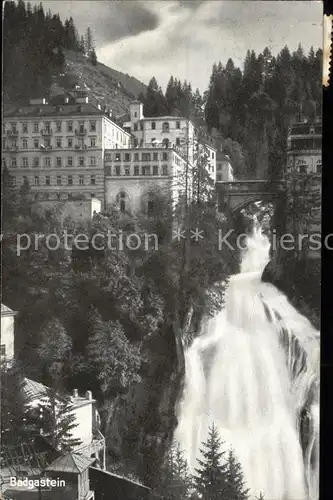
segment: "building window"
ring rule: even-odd
[[[92,166],[96,166],[96,158],[95,156],[91,156],[90,159],[90,165]]]
[[[134,175],[137,176],[139,175],[139,166],[135,165],[134,168]]]
[[[39,123],[34,123],[33,126],[33,131],[34,133],[38,133],[39,131]]]
[[[164,175],[168,175],[168,167],[167,165],[163,165],[162,168],[162,174]]]
[[[51,166],[51,158],[49,157],[45,157],[44,160],[44,166],[49,167]]]
[[[1,357],[5,357],[6,355],[6,346],[5,344],[1,344],[0,347],[0,355]]]
[[[84,166],[84,157],[82,156],[81,155],[78,159],[79,166]]]
[[[138,129],[138,125],[136,124],[134,124],[134,131],[137,131]]]
[[[56,130],[57,132],[61,132],[62,130],[62,123],[63,122],[60,121],[56,122]]]
[[[163,161],[167,161],[168,159],[168,153],[164,153],[166,152],[162,153],[162,159]]]
[[[215,155],[214,152],[212,152],[212,158],[213,160]]]
[[[120,176],[120,166],[116,166],[115,169],[115,174],[116,176]]]
[[[17,165],[17,160],[14,156],[11,160],[11,165],[12,167],[16,167]]]
[[[151,154],[149,153],[142,153],[142,161],[151,161]]]
[[[71,175],[67,177],[67,184],[69,185],[73,185],[73,178]]]
[[[91,137],[90,140],[90,147],[95,147],[96,145],[96,139],[95,137]]]
[[[120,210],[123,214],[124,213],[126,209],[126,205],[125,200],[126,196],[124,192],[120,193]]]
[[[155,205],[153,201],[152,200],[148,200],[147,207],[147,212],[149,216],[152,216],[154,213],[155,209]]]
[[[130,175],[130,168],[129,167],[125,167],[125,175],[128,176]]]
[[[48,138],[46,138],[44,142],[44,143],[46,147],[50,147],[51,145],[51,140]]]
[[[11,176],[10,181],[12,186],[15,187],[16,185],[16,178],[15,176]]]
[[[14,138],[12,141],[12,148],[17,149],[17,142]]]
[[[157,129],[156,128],[156,122],[153,121],[151,124],[152,131],[153,130]]]
[[[28,147],[28,143],[27,139],[23,139],[22,142],[22,147],[23,149],[27,149]]]
[[[169,139],[165,138],[166,139],[163,139],[162,143],[163,147],[168,148],[169,146]]]
[[[34,167],[39,167],[39,157],[34,157],[33,164]]]
[[[317,162],[316,167],[316,173],[320,173],[321,175],[322,171],[322,162],[320,161],[321,162]]]
[[[45,122],[45,131],[48,133],[50,133],[50,122]]]
[[[120,153],[116,153],[115,156],[115,161],[121,161],[121,154]]]
[[[96,121],[90,121],[90,131],[92,132],[96,132]]]
[[[34,178],[34,184],[35,186],[39,186],[40,185],[39,178],[40,177],[36,176]]]
[[[46,176],[45,179],[45,184],[46,186],[50,186],[50,176]]]
[[[125,161],[127,162],[131,161],[130,154],[129,153],[125,153]]]
[[[169,124],[168,122],[164,122],[162,125],[162,131],[165,132],[169,132],[170,128]]]
[[[222,181],[222,174],[217,174],[217,179],[215,179],[219,182]]]
[[[62,146],[62,140],[61,138],[57,138],[56,140],[56,144],[57,148],[61,148]]]
[[[22,133],[28,133],[28,125],[27,123],[23,123],[22,126]]]
[[[67,165],[70,167],[74,166],[73,165],[73,157],[71,156],[70,155],[67,159]]]
[[[176,124],[176,128],[179,129],[180,129],[180,121],[177,121]]]
[[[83,175],[79,175],[79,185],[84,185],[84,176]]]
[[[158,175],[158,167],[159,166],[155,165],[153,167],[153,175]]]
[[[180,138],[177,137],[176,140],[176,146],[180,146]]]
[[[61,180],[61,176],[57,176],[56,178],[56,182],[59,187],[62,183]]]
[[[30,166],[28,164],[28,159],[27,157],[23,157],[22,160],[22,167],[26,167]]]
[[[105,156],[105,161],[109,162],[110,160],[111,162],[111,154],[110,153],[106,153]]]
[[[67,124],[67,130],[68,132],[72,132],[73,130],[73,123],[72,121],[68,121]]]
[[[139,153],[135,153],[134,156],[134,161],[139,161]]]
[[[154,161],[158,161],[158,153],[153,153],[153,159]]]
[[[68,143],[68,147],[73,147],[73,139],[72,138],[68,138],[67,141]]]
[[[150,166],[143,166],[142,169],[142,175],[150,175]]]
[[[217,164],[217,171],[221,171],[222,169],[222,164]]]
[[[96,183],[96,177],[95,175],[91,175],[90,178],[90,183],[91,185],[95,185]]]
[[[140,122],[140,130],[143,131],[144,129],[144,127],[143,122]]]
[[[62,159],[61,157],[57,157],[56,160],[56,165],[57,167],[61,167],[62,165]]]

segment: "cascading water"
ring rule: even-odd
[[[248,238],[247,250],[243,257],[240,274],[232,277],[228,288],[225,308],[209,321],[206,332],[196,339],[185,354],[186,370],[184,394],[179,410],[179,422],[175,437],[185,451],[191,471],[196,467],[200,444],[207,439],[209,426],[214,422],[226,446],[233,448],[243,468],[245,478],[253,499],[263,491],[266,500],[318,500],[319,382],[319,334],[304,316],[298,313],[283,294],[272,285],[261,282],[262,271],[268,260],[269,241],[259,230],[255,230],[252,236]]]

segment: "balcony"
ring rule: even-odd
[[[44,136],[49,136],[53,134],[53,133],[52,129],[42,129],[41,131],[41,135]]]
[[[75,145],[75,149],[78,150],[85,150],[87,149],[87,145],[83,144],[79,145]]]
[[[75,129],[75,135],[80,136],[82,136],[87,134],[87,129],[81,128],[79,129]]]
[[[6,146],[5,150],[7,151],[14,152],[18,151],[18,146]]]
[[[17,137],[19,133],[18,130],[14,129],[10,129],[12,130],[7,130],[6,134],[9,136],[16,137]]]
[[[99,451],[105,451],[105,439],[104,437],[98,429],[94,429],[92,441],[87,445],[82,446],[80,445],[79,447],[75,449],[75,453],[81,454],[87,457],[96,456],[98,456]]]
[[[40,144],[39,149],[44,152],[48,152],[48,151],[52,150],[52,146],[50,145],[41,145]]]

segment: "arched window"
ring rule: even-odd
[[[322,173],[322,162],[320,161],[318,161],[316,165],[316,173]]]
[[[128,202],[128,198],[125,192],[123,191],[122,191],[118,194],[117,199],[118,205],[121,212],[124,213],[127,209],[128,211],[128,205],[127,200]]]
[[[169,146],[169,139],[165,138],[166,139],[163,139],[162,143],[163,147],[168,148]]]
[[[170,129],[169,122],[164,122],[162,125],[162,131],[165,132],[169,132]]]

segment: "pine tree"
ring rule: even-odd
[[[155,77],[152,77],[148,85],[147,94],[144,103],[144,115],[148,117],[162,116],[166,114],[167,110],[167,106],[165,98],[161,89],[157,82]]]
[[[48,440],[53,447],[59,450],[71,451],[75,447],[81,444],[81,439],[73,438],[72,433],[78,424],[75,415],[73,412],[73,405],[69,396],[59,395],[54,388],[47,388],[44,401],[38,405],[38,412],[36,412],[36,419],[39,423],[42,435]]]
[[[244,487],[245,483],[244,481],[242,469],[240,464],[237,460],[234,454],[234,450],[229,450],[227,461],[227,470],[228,492],[226,498],[233,500],[249,500],[249,490]]]
[[[166,456],[161,471],[161,477],[159,486],[155,491],[163,498],[169,500],[184,500],[188,498],[192,483],[190,476],[186,459],[184,457],[184,453],[181,449],[179,444],[173,442],[173,444]]]
[[[204,443],[202,443],[203,447],[200,451],[203,458],[202,460],[198,459],[198,461],[200,468],[195,470],[197,474],[194,479],[196,489],[204,500],[221,500],[228,490],[228,486],[227,465],[221,461],[224,459],[225,452],[221,450],[223,442],[221,441],[214,423],[209,429],[208,440]]]
[[[1,402],[0,406],[1,410],[1,447],[18,445],[27,440],[30,440],[39,432],[29,415],[29,408],[21,390],[23,378],[21,371],[16,362],[10,366],[1,358],[1,371],[0,369],[1,381],[0,396]]]
[[[84,38],[85,44],[85,52],[89,57],[90,53],[94,50],[94,40],[91,28],[89,27],[88,27],[85,34]]]
[[[90,51],[89,56],[89,60],[93,66],[96,66],[97,64],[97,56],[94,48]]]
[[[260,492],[259,496],[256,497],[256,500],[265,500],[264,494],[261,492]]]

